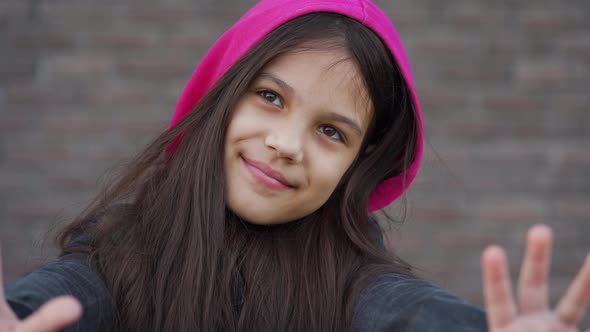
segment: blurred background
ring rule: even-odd
[[[406,222],[391,233],[388,244],[419,269],[421,275],[481,306],[480,253],[488,245],[495,242],[507,248],[514,278],[518,272],[527,228],[536,223],[550,224],[555,231],[551,286],[553,301],[558,300],[590,249],[590,1],[401,0],[397,1],[374,1],[386,12],[396,26],[408,54],[425,121],[426,149],[423,167],[407,196]],[[10,282],[54,257],[56,253],[47,233],[82,210],[111,171],[130,158],[165,128],[184,83],[211,44],[256,1],[124,0],[0,0],[0,235],[5,281]],[[394,217],[403,215],[403,205],[397,201],[388,210]]]

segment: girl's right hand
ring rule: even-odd
[[[52,299],[43,305],[36,311],[31,314],[24,320],[19,320],[6,301],[4,294],[4,290],[1,251],[0,252],[0,332],[50,332],[59,331],[79,320],[82,315],[82,306],[76,299],[71,296],[62,296]]]

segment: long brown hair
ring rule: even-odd
[[[413,162],[416,136],[416,120],[405,84],[390,54],[379,38],[362,24],[344,16],[327,13],[313,13],[291,20],[271,32],[227,71],[188,115],[149,144],[111,184],[105,187],[78,217],[58,234],[57,240],[63,254],[84,251],[104,278],[113,298],[116,331],[349,331],[356,298],[372,277],[385,273],[412,275],[411,266],[383,248],[371,232],[371,225],[378,226],[367,211],[369,193],[384,179],[401,173]],[[328,201],[317,211],[301,219],[277,226],[257,226],[243,221],[225,207],[223,151],[225,133],[233,106],[268,61],[311,41],[322,41],[311,47],[338,47],[346,50],[362,75],[374,112],[372,124],[359,154]],[[169,157],[164,151],[182,133],[182,139]],[[82,236],[86,241],[74,241]]]

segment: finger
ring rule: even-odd
[[[573,327],[582,319],[590,298],[590,254],[588,254],[583,265],[572,283],[568,288],[565,295],[559,302],[555,310],[557,315],[564,324]]]
[[[58,331],[70,325],[79,320],[82,315],[82,308],[79,302],[71,296],[60,296],[49,301],[43,305],[35,312],[26,318],[21,325],[22,331],[35,332],[41,332]]]
[[[498,246],[490,246],[482,253],[482,268],[484,292],[484,299],[490,330],[503,327],[510,323],[516,316],[516,309],[512,293],[511,284],[508,272],[507,260],[503,249]]]
[[[525,254],[519,277],[518,294],[519,306],[520,312],[525,314],[537,311],[543,311],[548,309],[548,279],[547,275],[549,270],[552,239],[552,231],[547,225],[537,225],[528,230]]]

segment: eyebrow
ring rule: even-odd
[[[362,136],[362,131],[359,125],[355,121],[350,118],[338,113],[334,112],[324,112],[325,116],[329,119],[346,124],[352,128],[359,136]],[[295,95],[295,89],[287,83],[276,76],[268,72],[263,72],[259,74],[259,79],[265,78],[271,80],[287,93],[291,97]]]
[[[262,72],[259,76],[259,78],[264,78],[269,79],[282,88],[285,92],[291,96],[295,95],[295,91],[293,87],[292,87],[287,83],[276,76],[268,72]]]
[[[359,136],[362,136],[362,131],[359,125],[353,120],[347,117],[337,113],[333,112],[327,112],[325,113],[328,118],[338,122],[344,123],[351,127]]]

